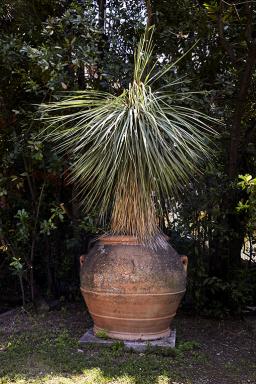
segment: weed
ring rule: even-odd
[[[99,330],[95,333],[95,336],[100,338],[103,339],[109,339],[109,337],[107,331],[106,331],[103,329]]]
[[[122,341],[115,341],[111,346],[112,351],[119,351],[124,349],[124,342]]]

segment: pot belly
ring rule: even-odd
[[[88,307],[90,313],[94,321],[94,331],[96,335],[99,330],[104,330],[110,338],[114,338],[124,340],[152,340],[163,337],[169,336],[170,332],[170,323],[175,314],[181,299],[185,291],[163,293],[159,294],[117,294],[109,293],[91,292],[81,289],[83,295]]]

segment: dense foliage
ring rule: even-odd
[[[256,16],[255,4],[250,1],[241,3],[222,1],[168,1],[64,0],[51,1],[5,0],[0,4],[0,146],[0,237],[1,243],[0,266],[0,301],[18,301],[23,293],[24,301],[36,301],[41,297],[49,298],[74,297],[78,291],[78,255],[85,251],[92,236],[100,231],[97,206],[93,214],[82,213],[75,197],[73,185],[67,183],[70,161],[69,155],[61,161],[49,142],[42,140],[38,134],[44,128],[37,114],[37,105],[43,102],[56,101],[63,92],[93,88],[119,95],[130,81],[133,64],[133,50],[146,24],[156,24],[154,55],[159,58],[159,66],[175,60],[199,39],[197,43],[185,58],[177,63],[171,72],[169,81],[184,76],[182,83],[177,86],[177,91],[185,93],[192,90],[203,91],[191,101],[203,112],[224,121],[225,125],[218,127],[220,135],[217,141],[217,152],[214,162],[205,165],[204,174],[198,174],[178,201],[166,200],[163,205],[167,211],[161,224],[179,251],[190,255],[190,274],[187,301],[198,309],[214,315],[242,310],[246,305],[255,303],[255,193],[249,179],[238,179],[239,174],[255,174],[255,146],[256,132],[255,109],[255,83],[256,39],[254,27]],[[248,258],[240,259],[245,238]]]

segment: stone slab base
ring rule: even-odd
[[[170,336],[156,340],[146,341],[142,340],[138,341],[123,341],[125,348],[132,349],[136,351],[141,352],[145,351],[149,346],[155,347],[168,348],[174,348],[176,340],[176,329],[171,330]],[[120,342],[120,340],[108,339],[104,339],[97,337],[93,334],[93,328],[90,328],[80,339],[79,341],[81,345],[89,344],[108,345],[112,345],[118,341]]]

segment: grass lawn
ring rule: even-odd
[[[220,384],[256,383],[256,357],[255,328],[256,320],[242,321],[227,320],[222,322],[180,315],[175,319],[175,326],[177,330],[178,340],[176,349],[149,349],[143,353],[132,352],[124,349],[122,343],[116,343],[111,346],[80,346],[78,342],[79,337],[84,333],[89,324],[88,316],[85,310],[80,305],[74,305],[60,311],[50,312],[43,314],[35,315],[24,313],[18,310],[0,317],[0,384],[12,383],[87,384],[101,384],[105,383],[122,384]]]

